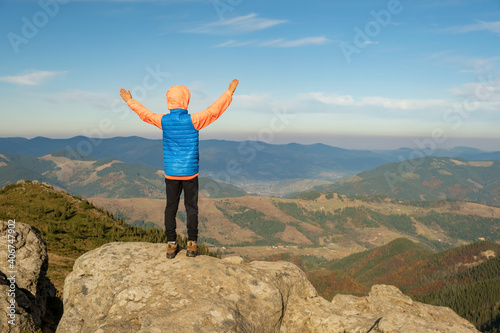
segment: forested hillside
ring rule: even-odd
[[[500,206],[500,161],[496,160],[488,161],[471,161],[461,158],[428,157],[417,160],[403,161],[380,166],[372,170],[362,172],[352,177],[335,184],[317,189],[324,192],[336,192],[351,195],[386,195],[396,199],[407,200],[423,200],[432,201],[446,199],[459,199],[491,205]]]
[[[441,252],[433,252],[422,246],[402,237],[380,247],[354,254],[340,260],[328,261],[313,261],[308,257],[300,257],[287,255],[268,257],[267,260],[289,260],[304,268],[309,279],[321,295],[328,299],[339,293],[366,295],[373,284],[387,284],[396,286],[415,300],[430,304],[450,307],[461,316],[474,323],[481,332],[498,333],[500,325],[500,244],[486,241],[482,241]]]

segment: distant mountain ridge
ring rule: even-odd
[[[447,199],[453,199],[466,200],[491,205],[500,206],[500,160],[486,161],[470,161],[460,158],[436,157],[427,157],[417,161],[406,161],[384,165],[368,171],[361,172],[355,176],[329,186],[317,187],[321,191],[332,191],[349,195],[386,195],[395,199],[410,200],[425,200],[429,201]]]
[[[200,159],[201,175],[234,184],[262,181],[271,181],[275,182],[294,179],[322,179],[336,181],[385,164],[408,158],[413,150],[408,148],[393,150],[349,150],[321,144],[306,145],[294,143],[278,145],[252,141],[200,140]],[[97,159],[113,157],[118,160],[129,163],[142,163],[159,169],[163,168],[161,140],[152,140],[139,137],[89,138],[82,135],[66,139],[54,139],[38,137],[32,139],[18,138],[0,138],[0,153],[20,154],[39,157],[60,149],[72,149]],[[423,152],[433,156],[462,157],[471,160],[500,159],[500,152],[486,152],[474,148],[459,147],[449,150],[438,150]]]

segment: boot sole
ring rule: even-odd
[[[195,257],[197,256],[197,252],[188,250],[186,254],[186,256],[191,257]]]

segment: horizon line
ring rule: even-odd
[[[335,148],[349,150],[392,151],[397,150],[403,150],[407,149],[412,150],[417,149],[408,146],[402,145],[396,148],[345,148],[319,141],[309,143],[299,142],[291,140],[285,140],[288,142],[268,142],[260,140],[219,138],[200,138],[200,141],[215,141],[238,142],[257,142],[269,145],[285,145],[294,144],[306,146],[321,145],[329,146]],[[77,135],[69,137],[51,137],[40,135],[30,137],[20,136],[0,136],[0,139],[18,139],[31,140],[38,139],[61,140],[69,140],[77,138],[82,138],[92,140],[107,140],[119,138],[136,138],[155,141],[161,141],[163,138],[151,138],[144,136],[136,135],[104,137],[94,137],[82,135]],[[405,139],[409,140],[430,139],[426,137],[408,136],[384,136],[374,135],[370,136],[342,135],[331,136],[330,139],[357,139],[361,140],[374,139],[386,140],[395,139]],[[467,148],[476,149],[485,152],[495,152],[500,151],[500,149],[487,149],[461,144],[450,147],[440,147],[436,144],[436,149],[448,151],[459,148]],[[465,140],[493,140],[496,138],[480,137],[469,138],[465,137],[449,137],[450,140],[456,139]],[[428,149],[430,148],[425,147],[421,150]]]

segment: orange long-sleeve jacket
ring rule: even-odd
[[[195,130],[198,131],[217,120],[232,102],[232,94],[230,90],[227,90],[211,105],[208,108],[201,112],[190,114],[192,124]],[[187,110],[190,99],[190,93],[188,88],[184,86],[175,86],[168,89],[166,96],[168,110]],[[151,111],[145,107],[139,102],[131,98],[127,103],[130,108],[144,121],[157,127],[163,131],[162,119],[166,114],[158,114]],[[198,172],[192,175],[172,175],[167,173],[168,168],[165,165],[165,177],[169,179],[180,180],[187,180],[198,176]],[[184,162],[184,156],[180,156],[180,163],[189,162],[189,158]],[[167,164],[167,159],[165,149],[164,156],[165,164]],[[196,149],[198,149],[198,145],[196,142]],[[179,161],[179,157],[174,160]]]

